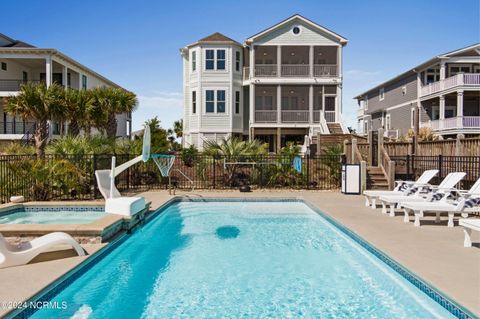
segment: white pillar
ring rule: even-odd
[[[314,77],[314,46],[310,46],[309,49],[309,71],[310,77]]]
[[[335,109],[335,120],[337,123],[340,122],[341,118],[342,108],[342,85],[340,84],[338,85],[337,86],[337,95]]]
[[[458,90],[460,91],[457,91],[457,117],[462,117],[463,115],[463,94],[464,94],[462,90]]]
[[[282,46],[278,45],[277,48],[277,77],[280,77],[281,75],[282,56]]]
[[[281,85],[277,85],[277,123],[281,123]]]
[[[440,63],[440,80],[444,80],[446,77],[446,61],[444,60],[443,59]]]
[[[255,76],[255,48],[253,44],[251,44],[250,55],[250,78],[256,77]]]
[[[254,84],[250,84],[249,87],[249,113],[250,119],[249,121],[250,125],[249,130],[249,137],[250,141],[252,139],[251,132],[251,127],[254,122],[255,124],[255,88]]]
[[[82,75],[79,71],[78,76],[78,90],[81,90],[82,88]]]
[[[312,124],[313,124],[313,114],[314,94],[313,85],[310,85],[309,88],[309,123]]]
[[[62,73],[62,82],[64,87],[67,88],[68,86],[68,70],[67,66],[63,66]]]
[[[441,120],[445,119],[445,96],[443,95],[442,94],[439,98],[439,117]]]
[[[46,60],[45,63],[46,82],[46,86],[49,87],[52,83],[52,60],[51,56],[47,56],[45,60]]]

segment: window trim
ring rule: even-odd
[[[87,76],[84,74],[82,74],[82,81],[81,86],[83,90],[86,90],[87,88]]]
[[[215,51],[215,70],[218,70],[225,71],[227,66],[226,65],[226,60],[227,62],[226,55],[226,49],[218,49],[216,50]],[[218,56],[219,52],[220,52],[223,51],[223,59],[220,59]],[[222,61],[223,61],[223,68],[218,68],[218,63]]]
[[[385,90],[383,87],[379,89],[379,101],[383,101],[385,98]]]
[[[229,92],[228,88],[224,87],[208,87],[203,89],[204,98],[205,96],[202,111],[202,115],[209,116],[224,116],[229,115],[229,104],[228,104],[230,99],[228,97]],[[217,112],[218,95],[217,91],[224,91],[224,94],[225,112]],[[214,107],[213,112],[207,112],[207,102],[212,102]],[[207,91],[213,91],[213,100],[209,100],[207,101]]]
[[[7,65],[7,63],[5,62],[1,62],[1,70],[6,71],[8,70]]]
[[[234,113],[237,115],[241,114],[240,113],[240,101],[241,97],[240,95],[240,91],[235,91],[235,102]]]
[[[192,50],[191,53],[191,64],[192,72],[196,72],[197,68],[196,66],[197,62],[196,55],[196,50]]]
[[[228,48],[205,48],[204,51],[205,61],[203,69],[204,72],[215,72],[228,73],[228,63],[227,54]],[[217,55],[217,51],[221,50],[219,51],[225,51],[225,55],[224,59],[225,67],[224,69],[218,69],[217,66],[217,60],[218,62]],[[207,51],[211,51],[210,50],[214,52],[213,57],[213,59],[208,59],[208,61],[213,61],[213,69],[207,69]]]
[[[402,86],[401,90],[402,92],[402,96],[406,96],[407,92],[407,86]]]
[[[390,131],[391,129],[391,114],[386,114],[385,119],[385,129],[386,131]]]
[[[241,66],[241,55],[240,51],[236,50],[235,53],[235,70],[238,72],[240,72]]]
[[[196,92],[197,92],[196,90],[192,90],[191,94],[192,100],[191,104],[192,106],[192,114],[196,114],[197,104],[197,96]]]
[[[410,113],[410,124],[411,128],[414,128],[415,124],[415,107],[412,107]]]

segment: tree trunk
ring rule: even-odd
[[[117,122],[115,113],[112,113],[108,115],[108,120],[106,129],[107,137],[111,139],[115,139],[116,138],[117,126]]]
[[[68,135],[75,137],[79,135],[80,131],[80,128],[77,121],[73,120],[71,121],[70,121],[68,129]]]
[[[36,124],[34,137],[35,141],[36,152],[37,158],[44,158],[45,156],[45,148],[48,141],[49,130],[47,121],[45,120],[41,120],[43,121],[38,121]]]

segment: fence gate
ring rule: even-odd
[[[374,166],[378,166],[378,131],[371,131],[370,147],[371,157],[372,162],[371,165]]]

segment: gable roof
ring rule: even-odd
[[[325,33],[331,36],[339,41],[342,45],[346,45],[348,41],[347,39],[336,33],[310,20],[298,14],[295,14],[288,18],[258,33],[253,35],[246,40],[246,44],[253,42],[257,39],[271,32],[276,30],[289,23],[296,20],[304,23],[310,26],[315,29]]]
[[[243,46],[240,43],[218,32],[214,33],[201,39],[196,42],[186,46],[189,47],[202,43],[205,44],[211,43],[216,44],[221,44],[219,43],[226,44],[231,44],[239,46]]]
[[[472,45],[442,54],[436,56],[420,64],[415,67],[408,70],[384,82],[379,84],[372,88],[354,97],[354,99],[360,99],[362,98],[372,91],[377,90],[398,80],[412,74],[417,73],[417,71],[421,70],[425,68],[434,63],[436,63],[442,60],[468,51],[473,50],[477,51],[480,56],[480,42]]]
[[[7,43],[3,45],[0,45],[0,47],[29,47],[33,48],[34,46],[25,42],[18,40],[13,39],[5,35],[0,33],[0,38],[3,38]]]

